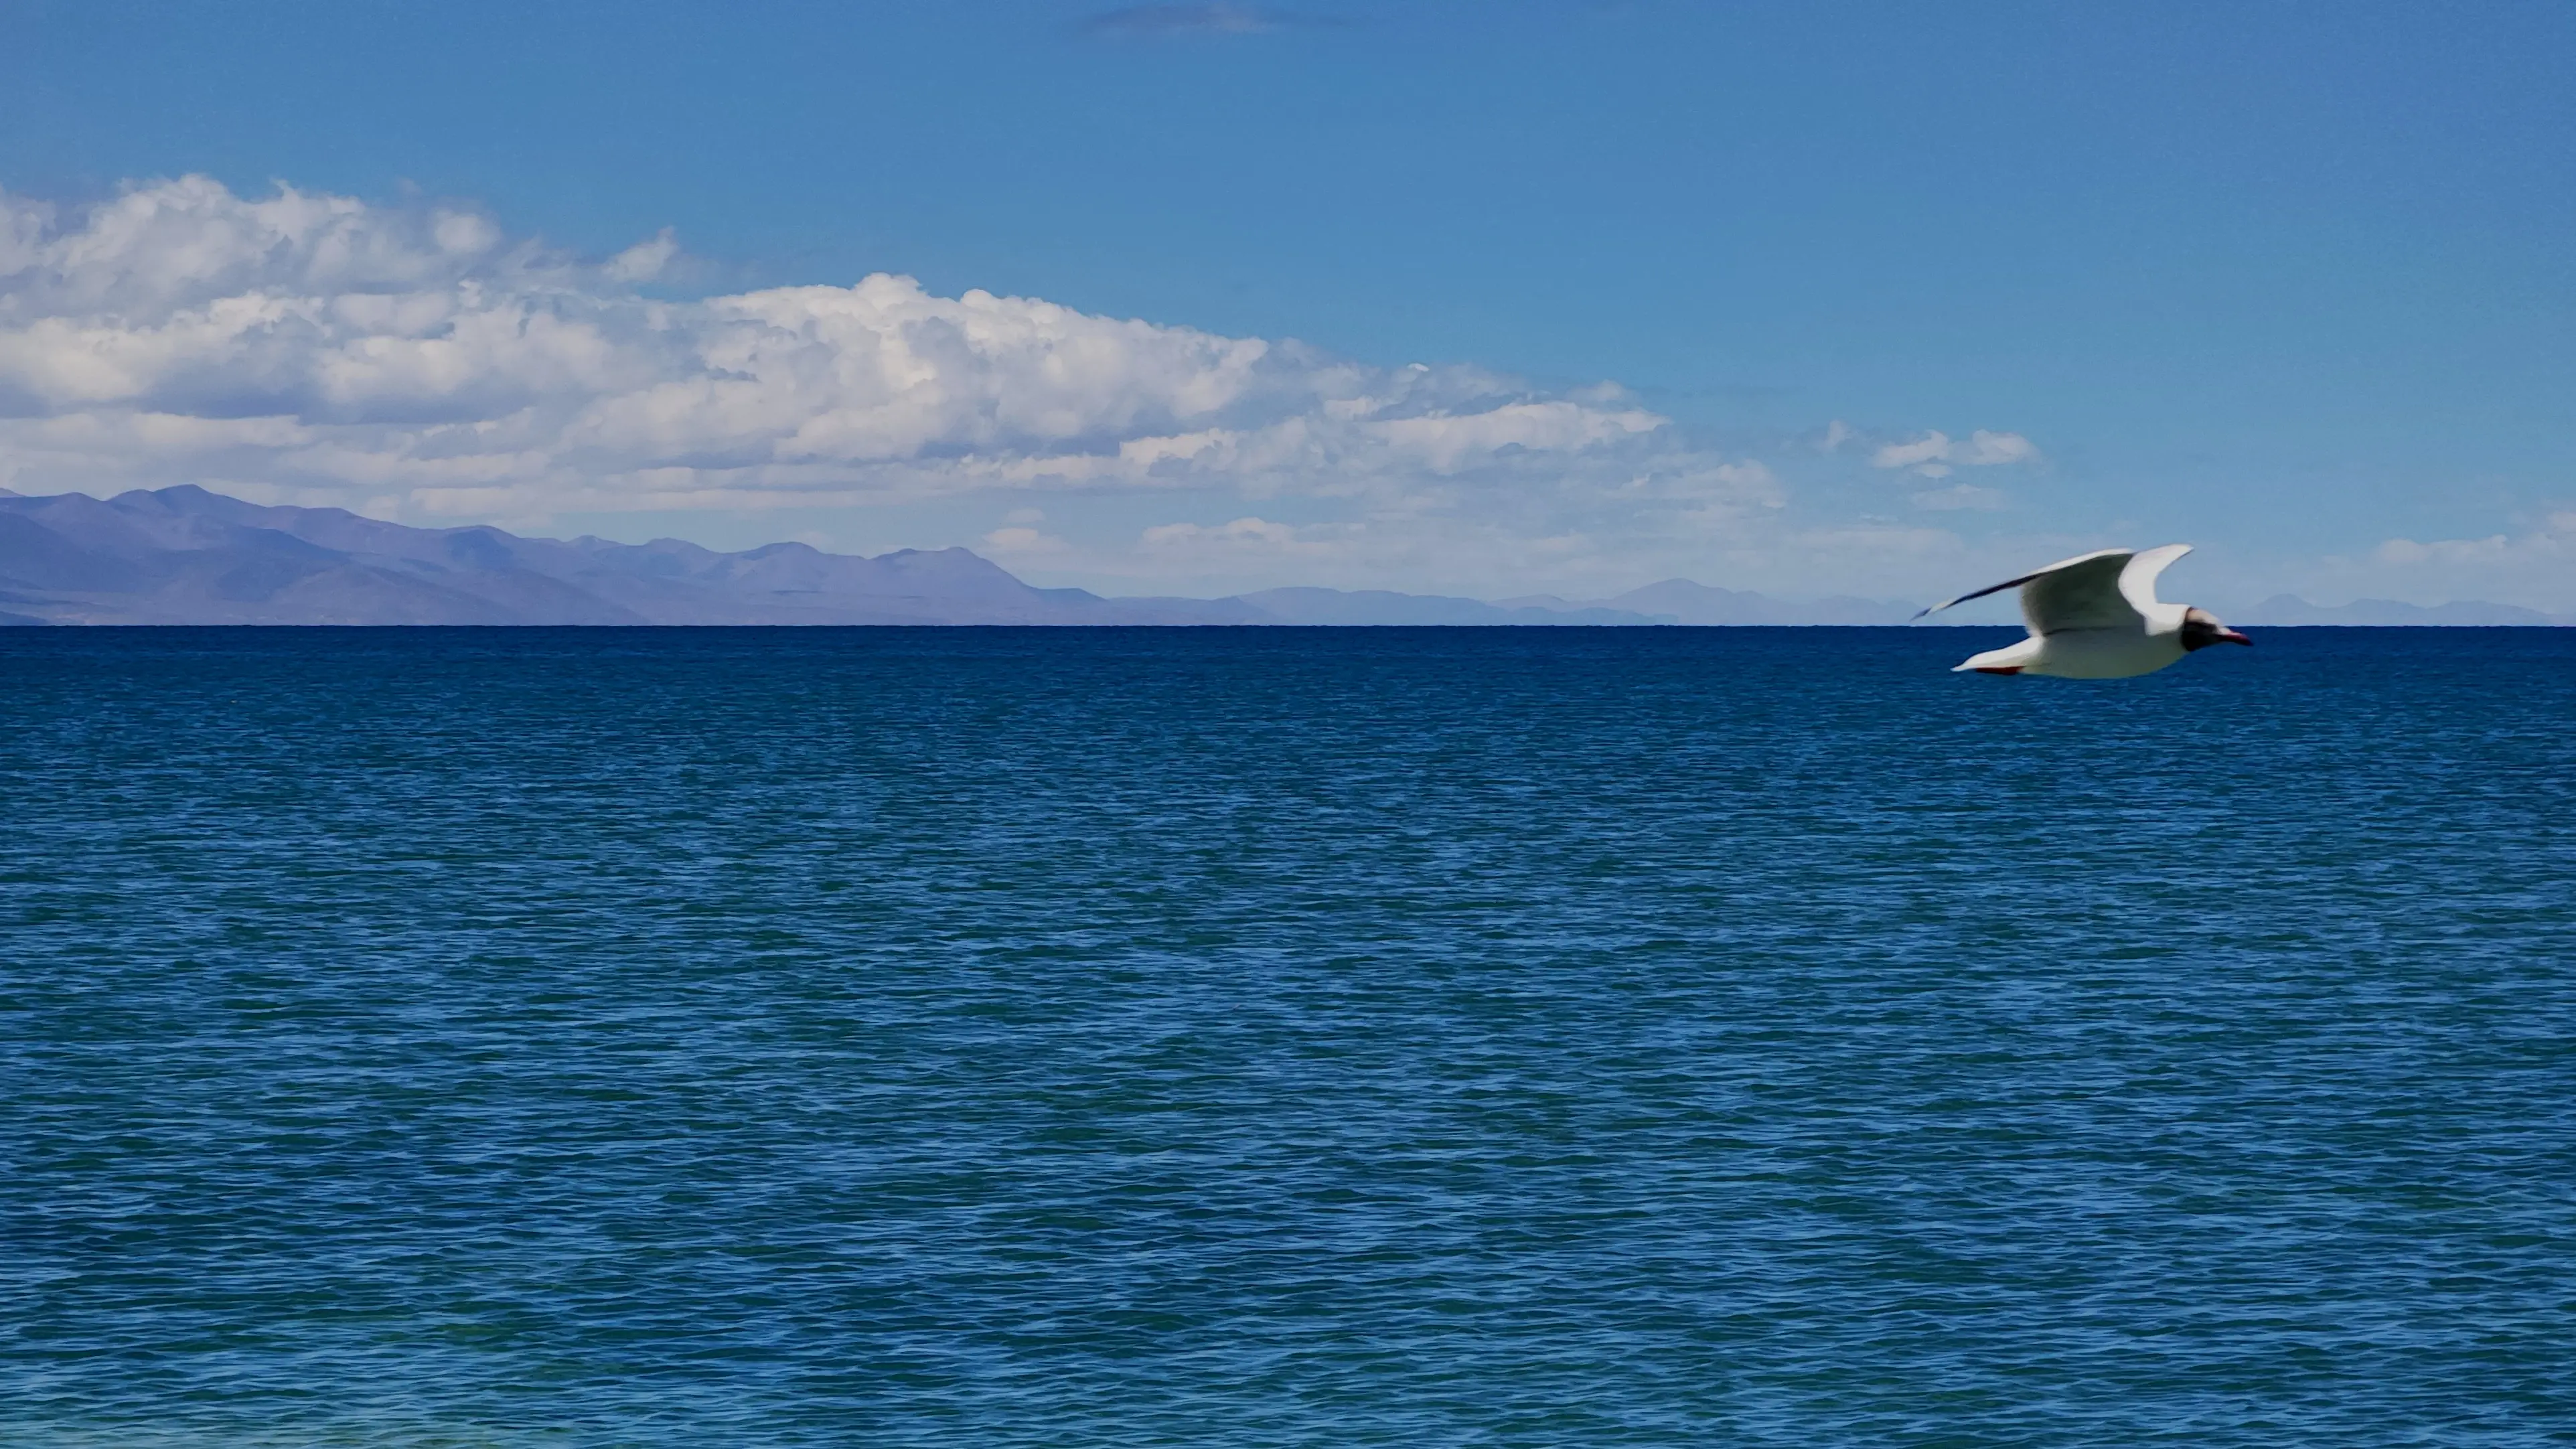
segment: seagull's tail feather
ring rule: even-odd
[[[2026,638],[2008,646],[1974,655],[1954,667],[1953,672],[2018,673],[2036,660],[2043,642],[2035,636]]]

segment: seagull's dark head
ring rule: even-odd
[[[2186,610],[2180,632],[2182,647],[2188,652],[2219,643],[2249,645],[2253,642],[2242,633],[2228,628],[2215,616],[2203,609],[2192,607]]]

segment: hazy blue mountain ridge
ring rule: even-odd
[[[186,485],[99,499],[80,494],[28,496],[0,490],[0,624],[698,625],[1032,624],[1037,625],[1545,625],[1554,626],[1899,624],[1913,614],[1908,604],[1842,596],[1799,603],[1672,578],[1597,601],[1535,595],[1490,602],[1458,597],[1291,587],[1217,599],[1103,597],[1085,590],[1036,588],[967,549],[900,550],[874,557],[830,554],[797,542],[726,553],[670,538],[639,544],[521,537],[493,527],[413,528],[330,508],[264,506]],[[2479,602],[2424,606],[2372,600],[2326,609],[2283,594],[2244,613],[2247,624],[2572,625],[2576,617]]]
[[[672,539],[631,546],[588,537],[568,541],[524,538],[493,528],[415,529],[326,508],[267,507],[186,486],[97,500],[81,495],[0,497],[0,612],[51,623],[322,624],[1128,624],[1264,622],[1251,608],[1230,601],[1105,599],[1081,590],[1036,589],[965,549],[903,550],[874,558],[833,555],[793,542],[726,554]]]
[[[493,527],[419,528],[366,518],[340,509],[257,505],[189,485],[100,500],[77,494],[34,497],[0,492],[0,622],[82,624],[840,624],[1648,624],[1671,621],[1607,608],[1511,609],[1468,599],[1291,588],[1236,599],[1106,598],[1081,589],[1036,589],[968,549],[900,550],[872,558],[827,553],[796,542],[725,553],[670,538],[639,544],[520,537]]]

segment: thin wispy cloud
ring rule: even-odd
[[[1076,26],[1080,34],[1096,37],[1162,37],[1265,34],[1297,29],[1335,28],[1345,22],[1329,17],[1281,11],[1240,4],[1214,3],[1209,4],[1128,6],[1093,15]]]
[[[1929,432],[1917,439],[1880,447],[1871,455],[1871,466],[1882,469],[1901,469],[1928,478],[1946,478],[1959,466],[1980,467],[2038,462],[2040,453],[2028,439],[2017,434],[1980,429],[1966,439],[1954,439],[1939,431]]]

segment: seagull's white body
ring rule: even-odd
[[[2098,679],[2123,678],[2155,672],[2177,661],[2195,645],[2186,640],[2187,605],[2160,602],[2154,594],[2157,575],[2192,548],[2177,544],[2142,551],[2103,550],[2064,560],[2024,576],[1935,605],[1924,614],[2018,585],[2029,637],[2010,646],[1977,654],[1954,668],[1959,671]],[[2196,640],[2248,641],[2203,614]]]
[[[1953,672],[2008,672],[2070,678],[2103,679],[2135,677],[2160,670],[2184,657],[2177,632],[2156,633],[2143,630],[2090,630],[2031,636],[2006,647],[1977,654],[1955,666]]]

